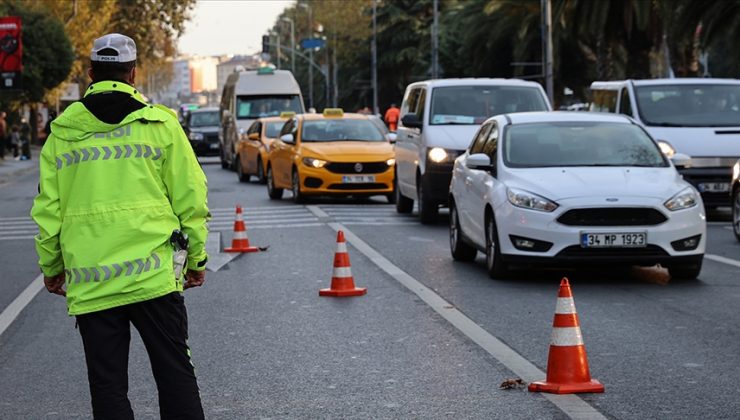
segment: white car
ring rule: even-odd
[[[740,159],[733,165],[733,175],[731,185],[732,218],[733,230],[737,240],[740,241]]]
[[[535,112],[498,115],[487,120],[481,127],[466,152],[455,160],[450,190],[450,245],[454,260],[469,261],[475,258],[477,251],[485,252],[488,272],[494,279],[506,276],[511,265],[579,266],[590,265],[646,265],[663,264],[674,278],[695,279],[700,273],[706,241],[706,220],[700,194],[680,177],[674,166],[662,153],[658,145],[643,128],[627,117],[606,114],[563,112]],[[687,160],[688,156],[676,154],[672,161]]]

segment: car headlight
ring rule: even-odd
[[[439,147],[435,147],[428,150],[428,156],[430,160],[436,163],[440,163],[445,161],[452,155],[448,151]]]
[[[733,175],[732,179],[733,183],[740,178],[740,161],[737,161],[733,167]]]
[[[191,132],[189,135],[189,139],[194,141],[203,140],[204,136],[203,133],[195,132]]]
[[[388,166],[389,167],[393,167],[395,164],[396,160],[393,158],[391,158],[387,160],[386,163]]]
[[[324,167],[327,163],[327,161],[319,159],[307,157],[302,159],[304,160],[303,161],[304,165],[316,168],[320,168]]]
[[[696,205],[698,201],[697,194],[693,188],[687,187],[675,195],[664,203],[664,205],[667,209],[671,211],[675,211],[692,207]]]
[[[553,212],[558,206],[556,203],[541,196],[525,191],[512,188],[507,188],[507,195],[509,202],[513,205],[518,207],[547,212]]]
[[[667,142],[659,139],[658,144],[661,151],[666,157],[671,158],[676,152],[674,148]]]

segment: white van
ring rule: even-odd
[[[399,213],[410,213],[413,208],[414,200],[418,200],[419,216],[422,223],[429,223],[435,220],[440,205],[447,205],[453,164],[456,158],[465,151],[479,127],[489,117],[500,114],[529,111],[550,111],[551,106],[543,89],[538,83],[512,79],[463,78],[431,80],[413,83],[407,87],[400,110],[401,120],[398,126],[395,146],[396,168],[396,178],[395,194],[396,208]]]
[[[221,119],[221,125],[219,134],[221,149],[221,164],[224,169],[236,169],[236,149],[240,135],[244,135],[251,124],[258,118],[265,117],[278,116],[285,111],[304,113],[305,109],[300,87],[290,71],[284,70],[275,70],[269,67],[264,67],[257,70],[246,70],[236,71],[229,76],[223,90],[220,107]]]
[[[675,78],[673,79],[631,80],[603,82],[593,82],[591,86],[593,97],[590,111],[620,113],[631,117],[640,123],[658,142],[663,152],[669,157],[679,154],[688,155],[683,160],[686,164],[677,168],[685,180],[692,184],[701,194],[706,208],[730,205],[730,183],[733,165],[740,157],[740,79]]]

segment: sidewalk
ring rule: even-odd
[[[13,180],[13,178],[38,169],[38,156],[41,150],[39,146],[31,146],[31,153],[32,159],[23,161],[13,159],[12,153],[6,152],[5,158],[0,161],[0,185],[7,183]]]

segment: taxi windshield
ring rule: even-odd
[[[521,124],[508,127],[505,133],[503,146],[504,160],[508,167],[553,167],[576,166],[616,166],[665,167],[670,166],[658,147],[644,131],[636,125],[620,123],[602,122],[577,122],[556,122]]]
[[[189,126],[194,127],[215,126],[219,126],[219,114],[217,110],[212,112],[192,112],[190,118]]]
[[[451,125],[455,124],[468,125],[475,125],[480,124],[488,118],[495,115],[507,113],[533,111],[548,111],[547,105],[539,89],[532,87],[506,86],[451,86],[434,88],[431,101],[430,125]]]
[[[266,137],[271,138],[278,138],[281,130],[285,123],[285,121],[280,121],[276,122],[270,122],[266,124],[265,135]]]
[[[301,140],[307,142],[351,141],[388,141],[373,123],[365,119],[323,119],[321,120],[310,120],[304,121],[302,129]]]

